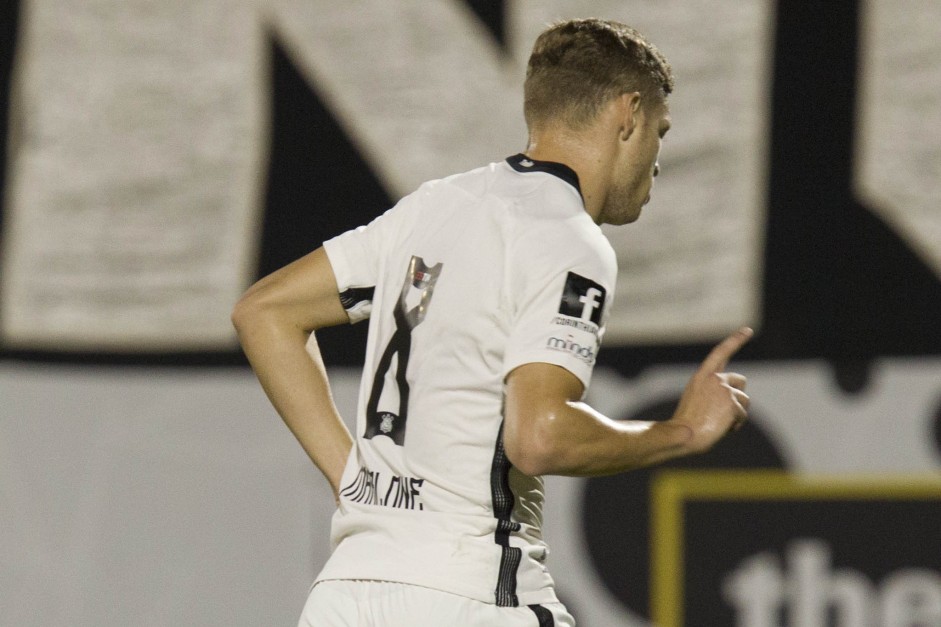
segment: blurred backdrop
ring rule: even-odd
[[[530,0],[186,0],[7,0],[0,13],[0,625],[295,625],[310,583],[329,553],[330,492],[269,406],[238,348],[227,316],[249,283],[382,212],[422,181],[502,159],[525,148],[520,89],[529,48],[541,28],[557,18],[592,15],[626,21],[647,35],[671,59],[678,82],[654,197],[637,224],[607,231],[621,266],[614,309],[588,401],[615,418],[667,419],[687,377],[714,341],[739,324],[753,325],[758,335],[732,366],[748,375],[754,417],[747,427],[705,456],[668,468],[593,480],[549,479],[546,533],[560,593],[584,627],[672,625],[771,627],[941,625],[941,189],[941,4],[934,0],[751,1]],[[353,420],[365,325],[318,333],[342,412]]]

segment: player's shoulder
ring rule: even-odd
[[[433,196],[438,197],[445,197],[449,196],[459,199],[498,199],[503,197],[501,179],[505,174],[500,162],[494,162],[486,165],[440,178],[427,181],[418,188],[415,193],[423,197]]]
[[[582,208],[579,213],[566,213],[554,218],[545,211],[516,221],[512,247],[512,255],[517,267],[542,267],[548,271],[553,268],[574,267],[589,268],[600,277],[613,280],[617,272],[616,254],[608,239]]]
[[[599,226],[595,224],[585,210],[577,176],[574,171],[560,164],[531,160],[520,154],[470,170],[425,182],[411,196],[423,200],[421,204],[435,207],[436,212],[449,205],[471,205],[488,207],[491,214],[506,225],[512,233],[512,238],[524,248],[535,247],[559,254],[566,249],[588,254],[596,253],[614,265],[614,252]]]
[[[518,264],[552,267],[570,265],[585,265],[595,268],[606,276],[614,276],[617,271],[616,254],[608,239],[586,214],[585,218],[577,217],[555,221],[543,219],[517,222],[512,248]]]
[[[531,162],[522,155],[516,155],[503,160],[494,162],[469,170],[425,182],[415,192],[422,194],[463,194],[516,206],[518,210],[534,209],[534,217],[557,218],[560,211],[571,213],[582,205],[576,174],[568,169],[568,175],[561,176],[550,168],[542,168],[543,162]],[[532,164],[533,168],[529,170],[519,162]]]

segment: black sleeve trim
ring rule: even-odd
[[[538,627],[554,627],[555,623],[554,618],[550,610],[538,604],[536,605],[531,605],[527,606],[536,616],[538,620]]]
[[[340,301],[345,310],[349,311],[362,302],[372,302],[375,290],[375,286],[370,287],[366,287],[350,288],[339,294]]]

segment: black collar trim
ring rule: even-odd
[[[567,165],[561,163],[548,161],[540,161],[532,159],[521,153],[506,159],[507,163],[518,172],[525,173],[534,171],[547,173],[557,177],[574,187],[581,197],[581,192],[580,185],[577,173]]]

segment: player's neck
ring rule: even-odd
[[[606,111],[589,127],[577,130],[560,125],[534,130],[530,135],[526,154],[532,159],[562,163],[575,170],[585,205],[585,210],[595,223],[599,222],[602,208],[610,187],[613,168],[617,158],[617,119],[613,113]]]
[[[614,156],[611,151],[602,149],[605,144],[602,138],[593,137],[594,133],[566,133],[555,132],[534,134],[525,153],[534,160],[562,163],[576,172],[586,211],[597,224],[606,196],[610,179],[611,166]]]

